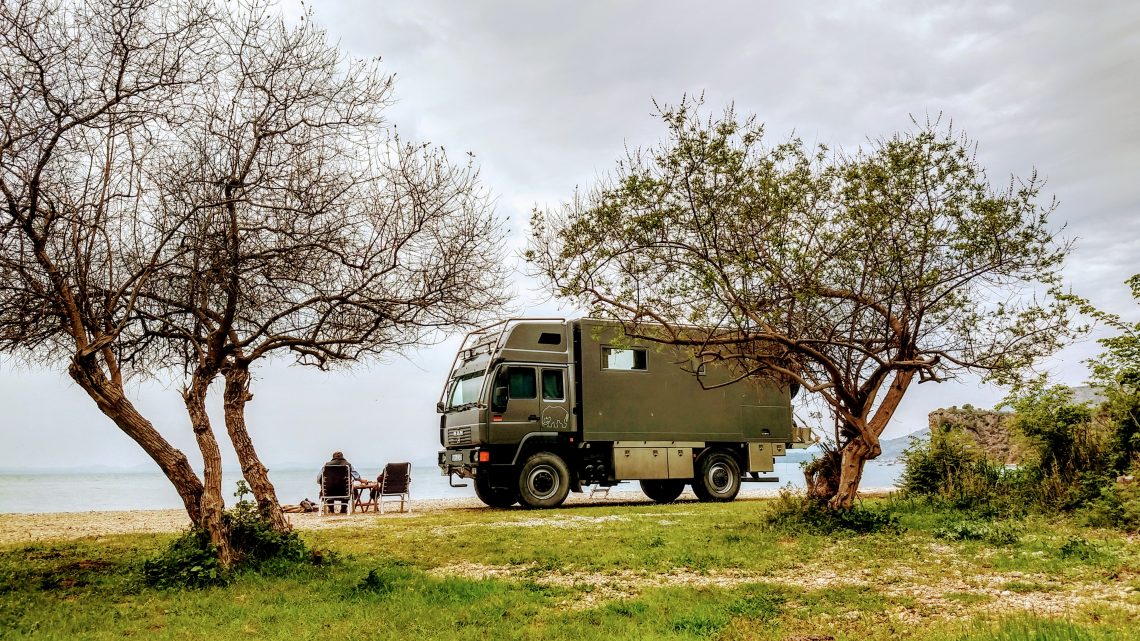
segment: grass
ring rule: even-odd
[[[769,501],[740,501],[729,504],[636,505],[570,508],[548,511],[467,511],[361,522],[361,527],[305,532],[306,543],[332,553],[333,563],[300,567],[276,576],[243,574],[224,587],[194,591],[156,590],[142,584],[140,567],[172,538],[168,535],[140,535],[0,547],[0,638],[7,639],[402,639],[783,639],[808,638],[973,641],[1140,638],[1140,549],[1124,535],[1051,518],[986,523],[1018,534],[1014,538],[945,537],[945,531],[975,532],[979,517],[891,501],[868,502],[871,509],[891,509],[903,527],[894,533],[833,536],[802,533],[765,524]]]

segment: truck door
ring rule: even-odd
[[[517,443],[529,433],[538,431],[549,432],[565,432],[573,429],[569,408],[569,400],[567,392],[567,368],[555,366],[519,366],[511,365],[500,368],[496,377],[492,402],[492,442],[500,444]]]
[[[541,404],[539,399],[536,368],[532,366],[512,366],[500,367],[495,380],[491,408],[491,439],[493,443],[500,444],[518,443],[526,434],[541,430],[540,425]]]

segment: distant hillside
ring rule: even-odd
[[[886,463],[901,461],[903,451],[911,442],[912,438],[927,438],[929,434],[929,428],[923,428],[913,433],[894,438],[881,440],[880,445],[883,453],[875,461]],[[817,444],[805,449],[788,450],[785,460],[789,462],[798,462],[813,459],[819,456],[821,449]]]
[[[924,428],[906,435],[890,439],[880,440],[880,444],[882,451],[879,459],[883,461],[901,461],[904,450],[911,444],[914,439],[924,439],[929,438],[930,432],[928,428]]]

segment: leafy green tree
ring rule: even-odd
[[[822,399],[835,418],[835,452],[809,470],[809,493],[836,508],[852,507],[866,461],[880,455],[879,438],[912,383],[945,381],[969,370],[1002,381],[1062,345],[1072,333],[1069,299],[1054,294],[1062,286],[1059,271],[1069,248],[1048,225],[1053,203],[1038,203],[1042,185],[1036,175],[992,185],[965,137],[935,121],[870,143],[868,148],[845,153],[807,147],[799,138],[765,147],[762,126],[752,117],[739,119],[730,107],[719,116],[704,116],[700,99],[658,109],[669,136],[655,148],[631,151],[609,175],[556,210],[534,212],[528,260],[558,294],[624,323],[629,333],[662,342],[689,346],[701,361],[728,361],[742,378],[765,375],[795,383]]]
[[[1116,315],[1098,311],[1090,308],[1085,311],[1118,333],[1114,336],[1103,338],[1098,341],[1105,349],[1103,353],[1089,362],[1093,383],[1102,389],[1107,399],[1104,407],[1115,426],[1115,453],[1113,467],[1116,472],[1123,473],[1140,463],[1140,323],[1127,323]],[[1135,274],[1125,282],[1130,287],[1134,299],[1140,303],[1140,274]]]

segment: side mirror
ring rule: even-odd
[[[495,386],[492,397],[492,411],[501,411],[505,410],[507,403],[509,399],[508,388],[504,386],[496,387]]]
[[[437,413],[443,413],[445,410],[445,406],[443,401],[437,401],[436,406]]]

